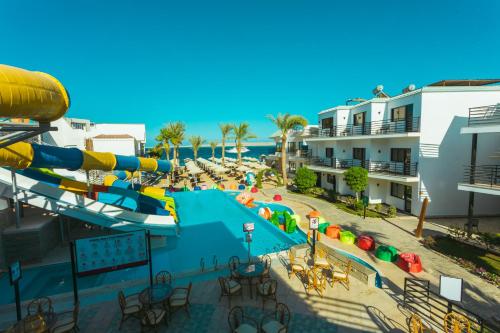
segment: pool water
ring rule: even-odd
[[[286,234],[261,217],[257,213],[259,207],[268,206],[273,210],[286,210],[293,213],[287,206],[271,203],[257,203],[255,208],[249,209],[238,203],[230,194],[215,190],[180,192],[174,194],[180,221],[180,237],[168,237],[166,247],[152,250],[154,273],[164,269],[174,273],[201,270],[201,262],[207,271],[217,265],[219,267],[227,264],[229,257],[236,255],[245,260],[248,254],[248,249],[242,224],[246,222],[254,222],[255,226],[250,251],[252,256],[284,250],[294,245],[306,242],[306,236],[300,231],[290,234]],[[48,296],[72,291],[71,267],[69,263],[57,264],[25,269],[20,284],[22,301],[42,296]],[[81,278],[78,279],[79,290],[128,281],[148,278],[149,274],[148,265]],[[0,279],[0,292],[7,297],[1,297],[0,304],[8,304],[14,302],[14,295],[8,281],[8,277],[5,273]]]

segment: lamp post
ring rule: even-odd
[[[311,211],[309,214],[309,230],[313,230],[312,253],[314,259],[316,244],[316,233],[319,226],[319,221],[320,213],[317,211]]]
[[[246,241],[248,245],[248,262],[250,265],[251,260],[251,256],[250,245],[252,241],[252,232],[254,229],[254,223],[249,222],[243,224],[243,231],[246,232]]]

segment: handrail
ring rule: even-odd
[[[200,260],[201,273],[202,272],[204,272],[205,266],[205,262],[203,256]]]
[[[420,132],[420,116],[411,118],[394,121],[389,119],[367,122],[365,122],[359,125],[349,124],[341,125],[337,125],[330,128],[320,128],[317,134],[314,134],[315,137],[337,137],[361,135],[372,135],[393,134],[415,132]]]
[[[362,167],[368,170],[369,173],[374,173],[395,175],[410,176],[416,177],[418,172],[418,163],[409,163],[390,161],[375,161],[369,160],[347,159],[329,158],[311,157],[308,162],[312,165],[330,167],[336,169],[348,169],[354,166]]]
[[[465,167],[464,176],[464,182],[470,184],[475,184],[492,187],[500,187],[500,165],[473,165]]]
[[[479,107],[469,108],[469,112],[468,125],[469,127],[479,125],[491,125],[500,124],[500,102],[499,104]]]

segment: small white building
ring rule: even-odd
[[[116,154],[141,156],[145,154],[146,133],[145,124],[126,124],[94,123],[87,119],[67,118],[61,118],[51,123],[59,129],[56,131],[44,133],[41,140],[45,143],[62,147],[75,147],[81,149],[85,149],[102,152],[111,152]]]
[[[350,166],[361,166],[368,170],[369,183],[365,193],[371,203],[386,203],[414,215],[418,215],[424,198],[429,198],[427,216],[467,216],[467,193],[456,189],[463,176],[463,166],[470,164],[470,139],[461,134],[461,128],[467,125],[470,108],[483,105],[493,105],[500,102],[500,86],[491,84],[500,80],[446,80],[416,89],[412,85],[404,90],[402,94],[392,97],[387,96],[380,87],[374,91],[375,97],[353,105],[343,105],[321,111],[318,115],[319,130],[317,134],[305,138],[310,156],[307,163],[308,167],[317,172],[319,186],[344,194],[353,194],[341,176]],[[481,198],[476,201],[475,212],[482,215],[500,214],[500,198],[478,193]],[[488,152],[500,150],[500,134],[483,139],[478,147],[478,155],[483,160],[479,163],[491,164]]]

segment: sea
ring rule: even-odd
[[[249,151],[245,153],[241,153],[243,157],[251,157],[256,158],[260,160],[262,155],[267,155],[275,153],[275,146],[273,145],[268,146],[245,146]],[[185,164],[184,163],[184,159],[187,158],[193,159],[193,151],[191,147],[179,147],[179,157],[181,165]],[[201,147],[198,151],[198,156],[203,158],[208,159],[212,157],[212,151],[211,147]],[[232,148],[234,146],[226,147],[226,151],[225,155],[227,157],[237,158],[237,153],[228,153],[227,150]],[[215,158],[221,158],[222,147],[217,147],[215,150]],[[171,149],[170,155],[170,159],[172,158],[173,150]],[[164,160],[166,158],[165,153],[163,157]]]

